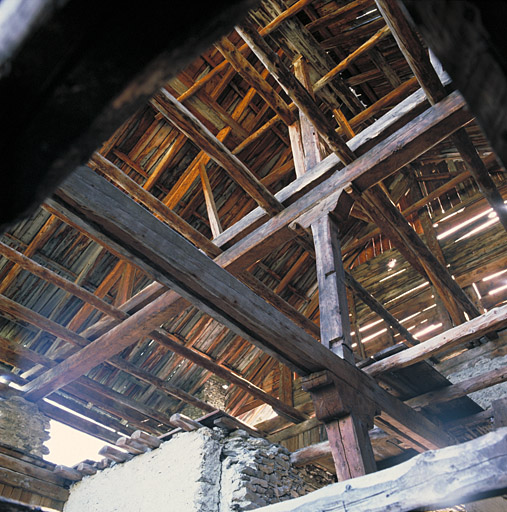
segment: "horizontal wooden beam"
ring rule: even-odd
[[[419,89],[386,114],[366,128],[346,143],[349,148],[358,155],[364,154],[380,141],[384,140],[396,130],[414,118],[428,107],[423,91]],[[337,170],[343,167],[339,158],[333,153],[327,157],[315,167],[279,191],[275,196],[285,206],[313,188]],[[260,224],[266,220],[266,214],[259,206],[213,240],[219,247],[224,247],[242,238]]]
[[[408,405],[417,409],[433,404],[447,402],[467,395],[474,392],[502,383],[507,381],[507,367],[503,366],[480,374],[458,382],[413,398],[405,402]]]
[[[257,509],[260,512],[354,512],[382,512],[386,510],[407,511],[423,508],[435,509],[503,494],[507,486],[507,473],[505,469],[507,462],[507,428],[503,428],[479,438],[459,445],[421,454],[406,462],[382,471],[331,485],[302,497]]]
[[[58,199],[70,209],[83,216],[84,221],[97,237],[105,237],[117,249],[162,283],[175,289],[151,304],[146,311],[138,312],[108,333],[30,383],[27,388],[30,396],[39,398],[71,381],[101,361],[128,346],[141,335],[145,335],[163,318],[170,316],[168,305],[174,302],[165,298],[177,293],[252,343],[302,374],[328,369],[344,384],[379,405],[385,422],[391,421],[422,447],[434,447],[452,443],[452,439],[427,420],[380,388],[375,382],[355,367],[338,358],[314,339],[168,227],[157,220],[111,184],[84,167],[76,171],[60,189]],[[143,233],[142,241],[138,236],[139,231]]]
[[[470,113],[463,108],[465,104],[459,93],[453,93],[440,103],[432,107],[362,156],[340,171],[336,172],[289,206],[282,212],[271,219],[231,247],[216,259],[218,264],[232,268],[250,265],[295,235],[288,228],[296,224],[307,227],[317,218],[335,208],[338,196],[344,188],[353,187],[360,192],[366,190],[416,158],[457,129],[471,120]],[[319,173],[324,165],[330,165],[326,158],[317,168],[306,173],[300,180],[301,185],[312,181],[312,172]],[[336,156],[334,162],[338,164]]]
[[[502,329],[507,327],[507,305],[493,309],[482,315],[458,326],[452,328],[416,346],[408,348],[398,353],[376,362],[370,365],[363,370],[371,376],[379,375],[381,373],[406,367],[428,358],[442,351],[474,339],[477,339],[493,331]]]

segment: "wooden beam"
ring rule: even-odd
[[[381,230],[388,225],[390,234],[394,234],[399,241],[397,247],[401,246],[408,252],[412,265],[414,259],[418,261],[416,268],[423,276],[427,276],[434,286],[456,324],[465,319],[459,308],[462,308],[472,319],[480,314],[471,300],[459,286],[444,265],[442,265],[386,195],[377,188],[374,194],[364,194],[365,200],[372,209],[376,217],[382,219]]]
[[[283,207],[242,162],[235,156],[187,109],[166,91],[162,90],[152,101],[168,121],[192,140],[229,174],[232,179],[241,187],[263,208],[270,214],[278,213]]]
[[[392,355],[365,368],[364,371],[370,375],[374,376],[384,372],[396,370],[426,359],[442,351],[474,339],[477,339],[493,331],[504,329],[507,325],[507,305],[492,309],[492,310],[474,319],[453,328],[428,340],[423,343],[413,347],[408,348],[399,353]]]
[[[372,36],[364,43],[344,59],[324,76],[317,81],[313,86],[314,93],[318,91],[339,74],[349,67],[352,62],[365,53],[375,47],[377,43],[390,33],[390,27],[386,26],[382,28]]]
[[[300,373],[305,374],[327,367],[337,378],[380,405],[387,421],[392,420],[410,436],[427,447],[449,444],[453,440],[429,422],[380,388],[358,369],[337,357],[265,302],[165,225],[161,223],[113,186],[87,169],[76,172],[59,190],[59,200],[76,212],[85,210],[89,227],[96,236],[105,237],[117,248],[161,282],[172,287],[196,305],[239,334]],[[69,382],[101,361],[129,345],[141,335],[145,335],[170,314],[166,305],[174,303],[164,295],[149,306],[148,310],[133,315],[101,339],[90,344],[29,384],[32,397],[40,397]],[[143,242],[141,247],[137,234],[140,228],[143,233]]]
[[[307,28],[298,19],[293,17],[279,27],[279,34],[288,42],[291,51],[304,57],[307,61],[311,63],[313,68],[319,76],[325,75],[335,64],[332,58],[326,52]],[[348,87],[341,77],[337,76],[333,82],[319,92],[319,96],[327,103],[330,108],[336,108],[336,99],[339,98],[349,109],[354,114],[358,112],[363,108],[357,96]],[[269,16],[275,17],[284,11],[284,3],[280,0],[264,0],[263,5],[263,10],[267,12]]]
[[[377,300],[349,273],[349,272],[345,272],[345,279],[348,287],[353,290],[357,297],[373,311],[386,321],[388,325],[392,327],[404,338],[407,345],[413,346],[419,343],[405,327]]]
[[[503,134],[506,121],[506,113],[503,100],[507,93],[507,79],[503,57],[503,48],[505,44],[505,34],[496,28],[497,22],[502,23],[503,18],[497,16],[499,4],[494,2],[442,2],[438,0],[428,0],[422,5],[416,0],[404,0],[404,4],[410,13],[425,41],[438,58],[464,96],[496,153],[503,162],[504,167],[507,163],[507,147]]]
[[[205,200],[209,223],[213,238],[217,237],[223,230],[220,221],[216,205],[211,187],[207,173],[206,168],[204,164],[200,164],[199,167],[200,174],[203,191],[203,193]]]
[[[429,99],[433,104],[441,100],[445,95],[445,90],[435,70],[414,29],[407,19],[404,12],[395,0],[376,0],[377,6],[390,28],[402,52]],[[481,191],[497,214],[505,230],[507,230],[507,209],[504,204],[503,199],[467,134],[463,129],[452,136],[452,141],[460,153],[467,168],[474,178]]]
[[[416,117],[418,113],[427,108],[427,101],[421,88],[396,106],[387,114],[362,131],[347,143],[351,150],[358,154],[363,154],[380,141],[385,139],[397,129]],[[300,177],[280,191],[275,196],[278,200],[285,204],[292,202],[298,197],[317,185],[320,180],[328,177],[342,165],[339,159],[334,153],[326,157],[319,165],[311,169],[304,177]],[[258,207],[223,232],[214,242],[221,247],[225,246],[243,237],[265,220],[266,216],[263,210]]]
[[[418,409],[433,404],[445,402],[468,395],[469,394],[507,381],[507,367],[500,367],[453,384],[415,397],[405,402],[412,407]]]
[[[339,157],[345,164],[349,163],[355,158],[349,148],[337,134],[334,128],[321,111],[310,93],[294,75],[288,70],[279,56],[274,52],[253,27],[253,26],[245,22],[241,27],[236,27],[236,30],[246,42],[250,48],[269,71],[293,101],[296,106],[312,123],[328,145]]]
[[[328,212],[311,224],[314,244],[319,294],[319,304],[321,343],[343,359],[354,365],[354,358],[351,345],[349,313],[347,302],[344,271],[340,247],[338,226]],[[375,471],[375,464],[371,444],[367,435],[365,423],[356,412],[363,413],[363,409],[360,404],[341,406],[343,395],[348,390],[333,386],[330,392],[307,387],[305,382],[302,389],[310,390],[318,419],[323,419],[330,444],[337,476],[339,481]],[[320,120],[321,111],[317,107],[308,109],[304,106],[312,104],[301,100],[307,98],[313,100],[310,93],[311,87],[306,61],[301,57],[294,65],[295,76],[283,69],[281,61],[275,66],[271,61],[273,57],[262,40],[254,40],[251,29],[246,35],[248,44],[262,56],[264,62],[279,81],[281,72],[286,76],[280,82],[290,85],[285,87],[287,93],[297,98],[296,103],[300,109],[300,130],[301,143],[305,156],[304,162],[300,162],[299,166],[303,172],[321,161],[320,140],[313,128],[313,119],[320,123],[317,132],[329,128],[328,132],[335,133],[325,119]],[[339,155],[344,163],[352,161],[355,157],[346,144],[338,138],[339,144],[328,137],[328,141],[333,149],[347,150],[346,154]],[[299,147],[296,139],[293,154],[294,162],[301,158]],[[333,409],[332,417],[322,418],[322,409],[328,414]],[[372,422],[372,416],[368,415],[365,422]]]
[[[343,170],[332,175],[289,206],[281,213],[258,228],[218,257],[216,261],[223,267],[227,261],[229,268],[248,266],[270,251],[274,247],[294,237],[288,230],[289,225],[297,224],[307,227],[317,218],[335,208],[338,194],[353,183],[355,189],[361,191],[366,190],[374,184],[392,174],[464,124],[470,121],[470,114],[463,110],[464,103],[458,94],[453,93],[447,98],[409,123],[406,127],[396,132],[367,153],[357,159]],[[297,188],[298,192],[317,175],[320,176],[323,169],[335,169],[340,164],[336,157],[324,161],[311,171],[307,172],[299,181]]]
[[[249,85],[255,89],[259,94],[273,110],[287,125],[291,125],[295,119],[293,114],[285,102],[268,83],[247,60],[230,41],[227,37],[223,37],[215,46],[230,63],[241,77],[247,81]]]
[[[424,507],[433,509],[460,504],[504,493],[507,486],[507,474],[504,469],[507,462],[507,428],[503,428],[479,438],[459,445],[421,454],[408,461],[391,468],[369,475],[331,485],[302,497],[259,508],[258,512],[362,512],[366,510],[370,512],[384,512],[385,510],[408,511]]]

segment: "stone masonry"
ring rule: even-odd
[[[43,444],[50,438],[49,431],[50,423],[48,418],[42,413],[34,403],[27,401],[20,397],[11,397],[10,399],[0,400],[0,442],[31,454],[40,457],[49,453],[49,449]]]
[[[205,427],[196,431],[178,434],[153,451],[137,456],[129,462],[115,465],[77,483],[71,489],[70,497],[65,507],[64,512],[77,512],[83,510],[90,512],[138,512],[142,510],[201,512],[233,512],[251,510],[261,506],[300,496],[334,482],[333,476],[316,468],[299,469],[291,467],[288,449],[275,445],[264,439],[252,437],[242,430],[228,434],[220,428],[209,429]]]

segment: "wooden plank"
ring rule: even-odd
[[[343,482],[336,483],[302,497],[280,503],[259,508],[258,512],[362,512],[366,509],[370,512],[382,512],[386,510],[407,511],[424,507],[433,509],[460,504],[504,493],[507,486],[507,473],[504,468],[507,463],[507,427],[463,444],[421,454],[408,461],[391,468],[379,472]]]
[[[416,346],[408,348],[399,353],[392,355],[365,368],[365,372],[372,376],[388,371],[392,371],[396,369],[405,367],[428,358],[440,352],[471,340],[480,338],[482,336],[495,330],[501,330],[507,326],[507,305],[492,309],[488,312],[474,319],[455,327]]]

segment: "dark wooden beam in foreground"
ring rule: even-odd
[[[302,497],[257,509],[260,512],[354,512],[383,512],[387,510],[406,511],[425,509],[435,509],[465,503],[503,494],[507,488],[507,428],[502,428],[497,431],[465,443],[435,451],[423,453],[406,462],[382,471],[343,482],[336,483]]]
[[[303,375],[326,369],[330,371],[336,379],[358,394],[378,405],[384,429],[392,425],[398,434],[420,450],[452,444],[454,440],[430,422],[383,390],[360,370],[339,358],[298,327],[193,246],[166,226],[108,182],[87,169],[79,169],[59,191],[59,200],[67,204],[69,209],[79,212],[94,235],[104,238],[117,249],[162,283],[172,287],[189,301],[246,339]],[[30,383],[25,390],[32,399],[38,399],[71,381],[138,339],[139,333],[129,340],[133,330],[146,329],[146,334],[161,322],[152,308],[159,305],[154,301],[145,312],[141,310],[108,333],[107,342],[98,339]],[[161,305],[161,313],[170,314],[166,303]],[[170,291],[168,295],[179,296],[176,292]],[[143,239],[139,239],[139,232],[143,232]]]

